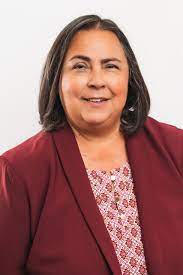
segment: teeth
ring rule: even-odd
[[[87,101],[94,102],[101,102],[105,100],[106,99],[86,99]]]
[[[94,102],[100,102],[104,100],[100,99],[89,99],[89,101]]]

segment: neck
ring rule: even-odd
[[[107,129],[100,129],[100,130],[90,126],[88,129],[85,129],[77,127],[69,123],[75,135],[77,141],[80,146],[89,148],[97,150],[97,147],[99,150],[107,148],[112,148],[112,146],[116,144],[120,139],[120,142],[125,142],[123,134],[120,130],[120,123],[115,123],[117,124],[112,127]]]

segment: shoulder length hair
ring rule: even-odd
[[[150,108],[150,97],[145,83],[139,68],[136,58],[126,37],[117,25],[116,23],[109,19],[103,19],[97,15],[85,15],[77,18],[70,22],[59,34],[55,40],[47,56],[42,72],[40,82],[39,103],[38,101],[40,118],[39,122],[42,126],[42,129],[46,131],[52,131],[64,126],[66,121],[66,116],[59,97],[59,81],[62,68],[64,62],[64,58],[69,47],[72,39],[77,32],[81,30],[87,30],[96,29],[112,31],[118,38],[126,56],[129,68],[129,72],[128,93],[126,103],[122,111],[120,121],[121,121],[120,130],[122,130],[125,135],[131,135],[138,131],[143,125],[148,115]]]

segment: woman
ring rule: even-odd
[[[43,71],[41,82],[39,101],[40,122],[42,126],[42,130],[21,144],[4,153],[0,158],[1,178],[0,201],[0,274],[11,275],[29,274],[34,275],[66,275],[85,274],[89,275],[126,274],[147,274],[176,275],[183,274],[182,254],[183,244],[182,232],[183,224],[183,131],[175,127],[158,121],[148,116],[150,105],[149,94],[133,52],[126,37],[114,22],[95,15],[86,15],[75,19],[62,30],[55,41],[48,55]]]

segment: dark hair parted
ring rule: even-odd
[[[148,115],[150,108],[150,97],[141,73],[135,56],[125,35],[113,21],[109,19],[102,19],[97,15],[85,15],[77,18],[70,22],[59,34],[53,44],[47,56],[42,72],[40,84],[39,103],[40,124],[42,125],[43,130],[50,131],[58,129],[59,127],[63,127],[67,119],[59,97],[59,81],[65,56],[69,47],[71,40],[78,31],[83,30],[98,29],[111,31],[116,34],[123,48],[129,67],[129,74],[128,93],[126,103],[121,114],[121,127],[124,134],[131,135],[139,130],[143,125]]]

